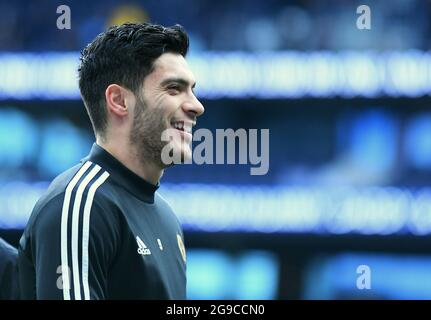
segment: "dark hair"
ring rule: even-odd
[[[132,23],[127,23],[118,26],[114,26],[99,35],[81,51],[80,65],[78,70],[80,91],[95,132],[104,137],[107,124],[107,114],[105,98],[105,90],[109,85],[114,83],[123,86],[137,94],[143,83],[146,76],[153,71],[153,62],[162,54],[168,52],[177,53],[186,56],[189,44],[188,36],[181,26],[165,27],[159,25],[144,23],[140,24]]]

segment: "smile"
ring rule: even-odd
[[[192,132],[193,123],[182,121],[174,121],[172,122],[171,123],[172,127],[180,131],[186,132],[191,134]]]

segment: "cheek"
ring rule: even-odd
[[[170,125],[170,116],[166,111],[165,109],[161,108],[157,109],[149,110],[149,115],[147,120],[151,123],[148,125],[154,129],[158,129],[156,128],[163,130],[169,127]]]
[[[146,115],[147,120],[151,121],[150,125],[148,125],[154,129],[164,130],[171,127],[171,121],[174,117],[181,105],[180,98],[177,96],[171,96],[167,94],[163,94],[155,99],[153,104],[148,106],[148,109],[146,110],[147,116]]]
[[[167,118],[171,119],[175,114],[181,107],[182,101],[180,95],[176,96],[169,96],[169,95],[163,100],[163,105],[162,103],[161,107],[164,111],[166,118]]]

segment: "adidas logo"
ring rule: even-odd
[[[144,243],[139,237],[140,236],[136,236],[136,240],[138,245],[138,249],[137,250],[138,254],[143,255],[151,255],[151,252]]]

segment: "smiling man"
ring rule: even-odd
[[[191,155],[191,129],[205,109],[192,92],[196,83],[185,59],[188,49],[188,36],[179,25],[169,28],[158,25],[142,24],[126,24],[112,27],[100,35],[83,50],[79,72],[79,85],[82,97],[94,129],[96,140],[88,157],[79,164],[58,176],[52,183],[46,193],[37,203],[20,242],[19,257],[21,296],[27,299],[186,299],[186,257],[182,229],[172,209],[156,191],[164,169],[168,166],[161,157],[161,151],[167,143],[186,161]],[[166,130],[175,130],[171,140],[166,142],[161,137]]]

